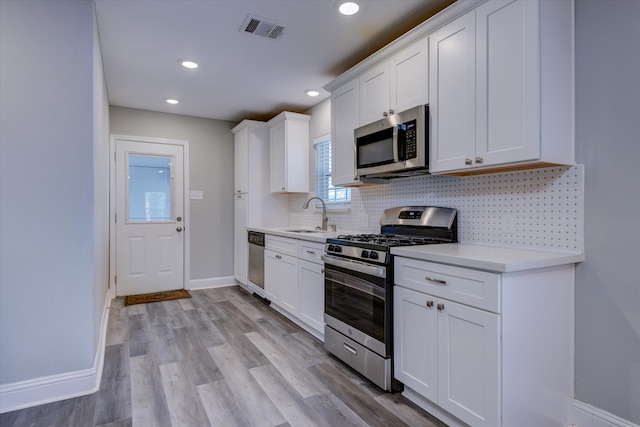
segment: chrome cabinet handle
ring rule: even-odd
[[[433,283],[435,283],[439,285],[446,285],[447,283],[446,281],[437,279],[431,277],[427,277],[424,279]]]
[[[442,303],[438,303],[437,305],[437,309],[440,311],[444,310],[444,304]]]
[[[394,109],[390,109],[389,111],[389,115],[393,115],[395,113]]]
[[[181,227],[177,227],[176,230],[178,232],[180,232],[184,229]]]
[[[465,165],[470,165],[472,164],[472,160],[470,159],[465,159]]]
[[[483,158],[481,157],[476,157],[475,162],[477,163],[481,163],[479,164],[483,163]]]
[[[313,255],[317,254],[316,253],[315,251],[306,250],[307,253]]]
[[[386,111],[384,112],[383,113],[383,117],[388,117],[388,113]]]
[[[426,302],[426,306],[430,308],[433,307],[434,302],[431,300],[430,300]]]

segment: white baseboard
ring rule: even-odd
[[[573,403],[573,423],[575,427],[640,427],[639,425],[625,420],[607,412],[578,400],[574,400]]]
[[[113,297],[111,289],[107,294],[101,322],[99,342],[96,351],[93,364],[91,368],[12,383],[0,385],[0,413],[3,413],[30,407],[90,394],[99,390],[104,360],[106,336],[110,303]]]
[[[212,278],[198,279],[194,279],[189,281],[189,290],[205,289],[212,288],[224,287],[229,286],[236,285],[236,282],[233,276],[225,276],[227,277]]]

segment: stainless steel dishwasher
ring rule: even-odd
[[[248,255],[249,262],[248,263],[248,287],[257,293],[262,297],[264,296],[264,255],[265,237],[264,233],[252,231],[248,231],[249,254]]]

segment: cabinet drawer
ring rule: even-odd
[[[498,274],[412,259],[400,257],[394,257],[394,283],[400,286],[447,299],[464,304],[497,313],[500,313],[500,275]]]
[[[289,238],[271,235],[265,235],[265,248],[284,254],[290,255],[294,257],[298,257],[298,240],[296,239]]]
[[[322,264],[321,256],[324,254],[325,249],[325,245],[322,243],[299,240],[299,249],[298,258],[319,264]]]

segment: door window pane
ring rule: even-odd
[[[135,154],[127,153],[128,171],[127,197],[128,209],[128,222],[155,222],[170,221],[172,217],[172,201],[173,197],[172,174],[173,157]]]

